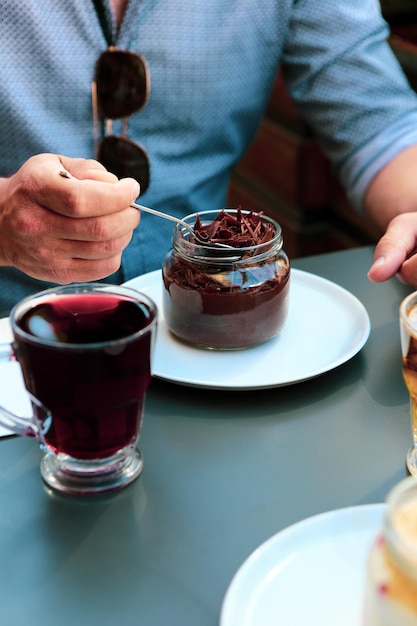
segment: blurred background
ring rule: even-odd
[[[371,225],[365,223],[350,206],[343,190],[331,171],[328,161],[312,137],[311,131],[298,115],[284,89],[281,77],[278,73],[265,116],[254,141],[237,167],[231,181],[228,206],[240,206],[261,210],[277,219],[283,229],[285,249],[290,258],[343,249],[374,243],[377,239],[377,234]],[[391,28],[390,43],[413,88],[417,91],[417,0],[380,0],[383,14]]]

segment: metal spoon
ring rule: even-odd
[[[207,242],[201,239],[198,234],[188,223],[181,219],[173,216],[145,206],[132,202],[130,205],[131,207],[157,216],[165,219],[170,220],[180,225],[188,231],[191,236],[199,242],[197,243],[206,244],[207,246]],[[71,173],[63,169],[59,171],[59,175],[65,178],[70,179],[76,179]],[[209,243],[210,246],[221,248],[230,249],[234,249],[232,245],[217,243]]]
[[[201,242],[201,241],[198,235],[190,225],[183,220],[179,218],[173,216],[169,214],[163,213],[157,210],[132,202],[130,206],[137,209],[172,221],[180,225],[188,231],[197,241]]]

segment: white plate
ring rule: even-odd
[[[324,626],[362,626],[367,554],[382,522],[385,505],[373,504],[336,510],[306,519],[278,533],[255,550],[236,573],[225,596],[221,612],[220,626],[304,626],[308,624]]]
[[[19,364],[15,361],[9,362],[5,360],[0,362],[0,404],[8,410],[13,411],[19,415],[26,417],[30,416],[32,411],[28,395],[25,388],[21,371]],[[0,319],[0,343],[12,342],[12,334],[8,317]],[[0,425],[0,437],[10,435],[12,432]]]
[[[160,269],[133,279],[125,284],[145,293],[153,299],[159,310],[159,320],[153,370],[156,377],[172,382],[198,387],[235,390],[247,390],[283,386],[299,382],[320,375],[348,361],[363,347],[369,335],[370,323],[368,314],[361,302],[347,290],[321,277],[302,271],[293,269],[291,274],[290,299],[288,321],[281,334],[260,346],[236,351],[213,351],[195,348],[178,341],[167,329],[162,310],[162,277]]]

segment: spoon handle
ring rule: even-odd
[[[170,215],[154,209],[132,202],[130,205],[133,208],[167,219],[179,224],[188,230],[191,235],[195,236],[194,231],[191,226],[184,221],[180,219]],[[75,178],[71,173],[64,169],[59,171],[59,175],[70,180]]]
[[[131,202],[130,206],[137,209],[172,221],[180,225],[188,231],[195,241],[202,245],[207,244],[207,241],[201,239],[201,237],[188,223],[181,219],[173,216],[145,206]],[[216,242],[213,247],[224,249],[234,249],[233,247],[227,244]]]
[[[164,213],[160,211],[132,202],[130,206],[137,209],[157,216],[163,218],[167,219],[179,224],[189,231],[189,233],[195,237],[197,235],[194,231],[191,226],[184,221],[169,214]]]

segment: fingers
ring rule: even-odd
[[[101,279],[115,272],[120,267],[122,252],[131,240],[131,234],[120,238],[103,242],[83,242],[62,240],[58,241],[54,239],[44,241],[42,247],[25,249],[22,253],[19,265],[19,269],[34,278],[65,284],[76,281],[87,281]]]
[[[91,242],[104,241],[125,235],[137,227],[141,214],[130,206],[133,197],[139,193],[139,184],[131,179],[119,180],[104,169],[102,165],[94,161],[78,159],[63,159],[63,164],[53,155],[40,155],[29,160],[16,176],[17,182],[12,183],[8,205],[14,205],[10,218],[16,232],[27,238],[35,237],[39,239],[43,237]],[[74,162],[79,166],[72,167],[77,173],[89,177],[81,180],[75,178],[63,178],[58,172]]]
[[[106,171],[101,164],[93,160],[71,159],[60,157],[58,161],[46,164],[44,159],[38,158],[28,173],[28,178],[35,182],[38,191],[37,200],[40,205],[59,214],[77,218],[96,217],[118,212],[126,208],[136,199],[140,192],[139,184],[134,179],[128,178],[119,180],[112,174]],[[58,174],[62,167],[72,175],[71,179],[64,178]],[[27,188],[32,190],[35,185],[28,183]],[[41,155],[45,157],[55,156],[53,155]]]
[[[38,280],[62,284],[68,284],[72,282],[86,282],[103,279],[116,272],[121,267],[121,255],[109,258],[97,260],[75,259],[66,259],[58,258],[56,262],[52,263],[50,261],[44,264],[38,262],[36,265],[22,266],[21,270],[29,276]]]
[[[43,238],[37,245],[33,245],[25,239],[15,242],[14,251],[14,266],[33,278],[65,284],[73,281],[96,280],[109,275],[116,271],[120,266],[123,251],[131,241],[131,232],[120,237],[100,242],[77,241],[52,238]]]
[[[394,218],[389,224],[385,233],[376,246],[374,256],[374,261],[368,273],[368,278],[375,282],[381,282],[388,279],[397,274],[406,282],[412,284],[417,285],[417,258],[414,254],[417,247],[417,213],[405,213]]]
[[[413,255],[408,259],[404,262],[400,270],[397,275],[399,279],[403,282],[407,283],[417,288],[417,256]]]
[[[116,240],[128,235],[130,236],[139,223],[140,215],[136,209],[129,208],[117,213],[100,217],[76,219],[46,211],[37,207],[30,211],[23,211],[14,216],[14,227],[16,239],[29,242],[33,240],[34,244],[41,248],[43,240],[56,240],[62,242],[79,242],[92,243]]]
[[[73,159],[60,155],[59,158],[64,170],[68,171],[74,178],[81,179],[86,179],[90,178],[94,180],[109,182],[115,182],[119,179],[115,175],[106,170],[106,169],[102,164],[95,160],[91,159]]]

